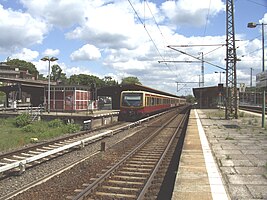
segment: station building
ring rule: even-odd
[[[193,88],[193,93],[197,101],[197,103],[198,107],[203,108],[215,108],[219,106],[224,106],[225,104],[225,93],[226,89],[224,88],[222,84],[218,84],[218,86],[207,87],[197,88]],[[240,88],[237,88],[237,91],[238,105],[244,105],[261,106],[262,104],[262,92],[260,91],[256,88],[247,88],[245,92],[245,90],[240,90]]]
[[[55,86],[51,86],[50,89],[50,110],[53,111],[69,112],[72,111],[76,112],[96,109],[97,107],[96,101],[92,98],[92,92],[90,87],[84,86],[59,85]],[[48,87],[45,87],[44,103],[48,106]]]
[[[225,89],[222,84],[217,85],[219,86],[206,87],[198,88],[193,88],[193,93],[197,101],[197,104],[199,108],[215,108],[220,105],[224,105],[225,99]]]

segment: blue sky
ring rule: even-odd
[[[167,48],[168,45],[185,45],[190,44],[194,45],[221,44],[225,43],[226,8],[224,0],[179,0],[175,1],[149,0],[63,0],[56,1],[50,0],[43,1],[38,0],[0,0],[0,61],[5,61],[7,57],[22,59],[33,63],[40,73],[47,74],[47,63],[39,60],[44,56],[55,56],[59,58],[57,62],[68,76],[81,73],[93,75],[103,78],[107,75],[120,82],[122,78],[130,76],[137,76],[143,85],[175,94],[184,95],[192,93],[191,87],[198,87],[198,84],[178,85],[182,89],[177,92],[176,82],[198,82],[200,73],[200,63],[181,63],[177,64],[169,63],[165,64],[157,62],[162,60],[173,61],[189,61],[194,59]],[[237,56],[243,60],[237,63],[237,73],[238,83],[250,84],[250,67],[254,69],[253,74],[259,73],[261,69],[261,28],[247,29],[247,22],[267,23],[267,0],[235,0],[235,28],[237,43]],[[199,56],[199,52],[203,52],[205,60],[225,68],[225,47],[213,46],[199,46],[190,48],[181,47],[177,49],[184,51],[193,56]],[[215,74],[219,69],[210,65],[205,64],[205,86],[213,86],[219,83],[219,74]],[[253,85],[255,85],[255,77],[253,77]],[[267,27],[265,33],[267,39]],[[221,77],[225,82],[225,76]]]

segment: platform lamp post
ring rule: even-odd
[[[220,72],[215,71],[215,73],[219,73],[220,75],[220,82],[219,82],[221,85],[221,75],[222,73],[225,74],[227,72],[222,71],[224,72]]]
[[[263,23],[259,24],[253,22],[249,22],[251,23],[248,23],[247,27],[250,28],[254,28],[259,25],[262,26],[262,72],[266,71],[265,70],[265,65],[264,61],[265,57],[264,48],[264,25],[267,25]],[[265,128],[265,88],[263,88],[263,97],[262,102],[263,100],[262,105],[262,128]]]
[[[45,56],[46,57],[44,57],[40,60],[44,61],[48,61],[49,65],[48,66],[48,113],[50,113],[50,62],[52,62],[58,60],[58,58],[54,57]]]
[[[220,87],[221,83],[221,76],[222,72],[223,74],[227,73],[223,71],[224,72],[218,71],[220,72],[216,71],[215,72],[215,73],[219,73],[220,75],[220,80],[218,85],[219,93],[219,106],[221,109],[222,103],[222,99],[223,89],[223,85],[221,86]]]

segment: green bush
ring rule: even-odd
[[[53,119],[55,120],[50,121],[48,124],[49,127],[54,128],[58,128],[63,126],[63,124],[62,120],[58,119]]]
[[[74,133],[80,130],[80,126],[78,124],[74,124],[70,123],[65,126],[67,134],[68,133]]]
[[[239,116],[242,117],[246,116],[245,115],[245,113],[243,112],[239,112]]]
[[[23,127],[31,123],[31,119],[30,115],[26,113],[22,113],[22,114],[16,117],[15,119],[15,123],[17,127]]]
[[[35,131],[33,125],[29,124],[25,126],[21,129],[25,132],[30,133],[36,132]]]

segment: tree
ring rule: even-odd
[[[43,75],[45,74],[39,74],[38,76],[38,80],[48,80],[48,78]]]
[[[65,73],[62,73],[62,70],[60,66],[58,65],[53,65],[51,68],[51,75],[50,77],[52,81],[59,81],[59,80],[65,83],[66,81],[67,83],[67,78]]]
[[[69,79],[69,84],[89,86],[96,84],[95,85],[97,88],[102,87],[105,85],[105,82],[98,77],[91,75],[84,74],[81,74],[77,75],[71,75]]]
[[[121,85],[134,84],[138,84],[142,85],[138,78],[136,77],[125,77],[127,78],[123,78],[121,84]]]
[[[105,76],[103,79],[104,83],[105,81],[105,86],[114,86],[119,84],[114,80],[113,81],[111,76]]]
[[[37,74],[39,73],[35,66],[35,65],[30,62],[27,62],[23,60],[15,59],[8,59],[6,63],[8,64],[6,65],[15,66],[23,70],[29,70],[27,71],[31,74]]]
[[[190,103],[195,103],[196,102],[196,98],[191,95],[188,95],[185,97],[187,102]]]

